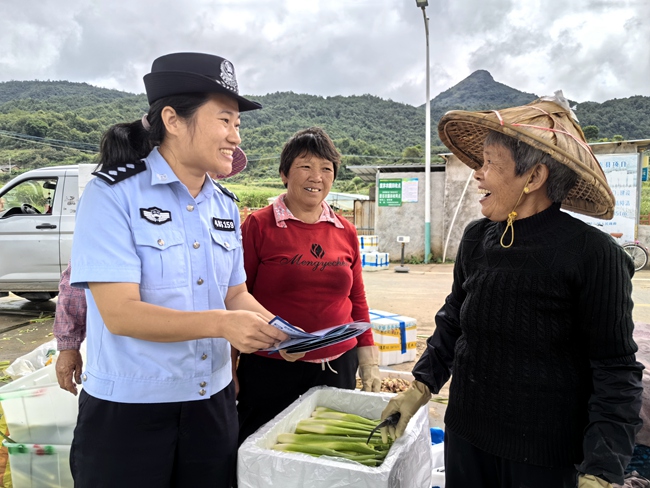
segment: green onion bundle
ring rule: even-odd
[[[379,424],[380,420],[371,420],[357,415],[340,412],[323,407],[316,407],[311,417],[298,422],[295,433],[279,434],[274,450],[289,452],[297,452],[317,457],[324,456],[338,457],[358,462],[368,466],[380,466],[393,443],[388,438],[383,441],[380,433],[375,431],[368,444],[366,442],[373,429]]]

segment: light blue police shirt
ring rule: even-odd
[[[146,170],[111,185],[97,177],[88,182],[78,206],[72,252],[71,283],[85,288],[88,305],[87,326],[87,359],[82,377],[84,389],[91,395],[101,399],[126,403],[156,403],[207,399],[227,386],[232,379],[229,343],[224,339],[205,339],[171,343],[152,342],[113,334],[106,328],[87,284],[94,282],[138,282],[142,301],[176,310],[197,311],[225,308],[224,301],[228,288],[245,282],[238,210],[233,200],[222,192],[208,177],[196,198],[192,197],[185,185],[180,182],[156,147],[145,160]]]

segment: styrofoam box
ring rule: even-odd
[[[389,253],[375,252],[368,252],[364,253],[361,253],[362,269],[368,271],[375,271],[389,268]]]
[[[379,365],[383,366],[388,365],[398,364],[415,360],[417,351],[417,334],[416,319],[401,315],[374,309],[370,309],[369,313],[372,326],[374,341],[379,349]]]
[[[71,444],[77,419],[78,407],[78,398],[67,391],[60,388],[56,379],[55,366],[53,363],[14,381],[0,388],[0,401],[5,414],[10,436],[15,442],[29,444],[37,443],[42,444],[67,445]]]
[[[55,487],[70,488],[74,486],[69,464],[70,450],[70,445],[22,444],[13,444],[4,440],[3,444],[8,448],[13,488],[50,488]]]
[[[324,456],[317,458],[301,453],[283,452],[270,449],[275,445],[279,434],[295,432],[297,422],[309,416],[318,405],[371,418],[380,418],[382,412],[393,395],[385,393],[373,393],[319,386],[312,388],[247,439],[239,448],[237,474],[239,488],[305,488],[328,488],[350,486],[358,488],[430,488],[431,469],[430,436],[426,406],[421,407],[410,421],[403,436],[396,440],[382,464],[376,467],[369,467],[343,459]]]
[[[445,470],[444,465],[443,467],[433,468],[431,478],[432,488],[445,488]]]
[[[376,252],[378,249],[378,236],[374,235],[370,235],[366,236],[358,236],[360,252],[364,253],[371,252]]]

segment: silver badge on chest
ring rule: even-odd
[[[157,207],[152,207],[148,208],[140,208],[141,217],[149,222],[154,224],[159,225],[172,220],[171,212],[161,209]]]

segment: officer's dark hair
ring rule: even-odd
[[[340,165],[341,156],[331,139],[323,129],[318,127],[310,127],[294,134],[285,144],[281,153],[280,160],[279,173],[288,176],[291,166],[296,158],[311,155],[330,161],[333,165],[334,175],[335,179]]]
[[[130,123],[121,123],[111,126],[104,134],[101,141],[99,163],[97,169],[106,169],[129,162],[136,162],[146,157],[154,147],[161,144],[165,140],[166,130],[161,115],[163,109],[168,106],[174,109],[179,117],[187,121],[192,131],[194,123],[194,115],[199,108],[209,100],[211,94],[205,93],[199,94],[186,94],[169,96],[154,101],[150,106],[147,117],[150,128],[146,130],[141,119]]]

